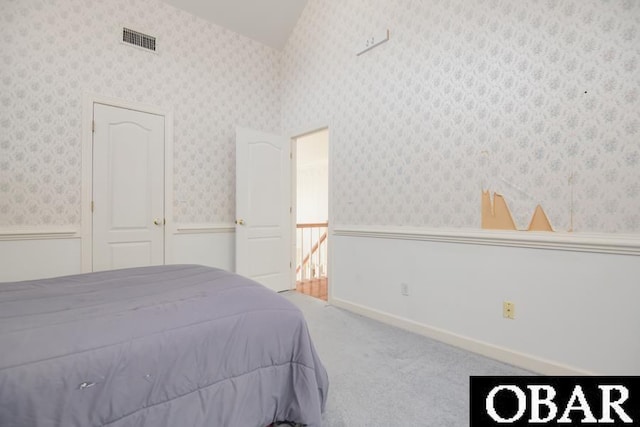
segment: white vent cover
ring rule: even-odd
[[[152,36],[123,27],[122,36],[122,42],[128,44],[136,46],[149,51],[156,52],[156,38]]]

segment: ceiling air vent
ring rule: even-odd
[[[124,27],[122,33],[122,39],[123,43],[129,44],[149,51],[156,52],[156,38],[152,36],[132,30],[128,28]]]

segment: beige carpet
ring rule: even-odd
[[[461,427],[469,425],[469,376],[474,375],[529,375],[529,372],[402,330],[375,321],[329,305],[325,302],[296,292],[287,292],[282,294],[299,307],[304,313],[318,353],[329,375],[330,382],[327,407],[323,417],[323,427],[368,427],[398,425],[406,426]]]

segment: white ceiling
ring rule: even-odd
[[[233,31],[241,34],[277,49],[282,49],[288,38],[308,0],[164,0],[166,3]]]

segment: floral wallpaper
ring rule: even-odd
[[[640,1],[628,0],[310,0],[283,52],[283,127],[296,129],[325,120],[330,127],[333,169],[334,224],[480,228],[481,189],[488,189],[504,195],[519,228],[526,229],[537,204],[542,205],[556,231],[640,233]],[[358,57],[355,52],[368,36],[389,28],[391,40]]]
[[[80,224],[82,99],[86,92],[154,105],[174,112],[174,192],[176,221],[183,223],[230,222],[234,219],[235,167],[234,128],[238,125],[274,132],[311,126],[327,121],[332,148],[334,224],[480,228],[481,190],[486,189],[503,194],[519,227],[526,228],[536,205],[541,203],[556,231],[640,233],[640,1],[629,0],[310,0],[282,53],[155,0],[1,0],[0,5],[0,226],[74,225]],[[151,54],[119,43],[122,25],[158,36],[158,54]],[[355,53],[366,37],[389,28],[391,40],[360,56]]]
[[[80,225],[82,100],[85,92],[153,105],[174,112],[174,211],[177,222],[233,222],[235,207],[235,126],[239,125],[277,132],[280,125],[280,52],[154,0],[1,0],[0,5],[0,226]],[[122,25],[157,36],[158,53],[154,54],[120,43]]]

